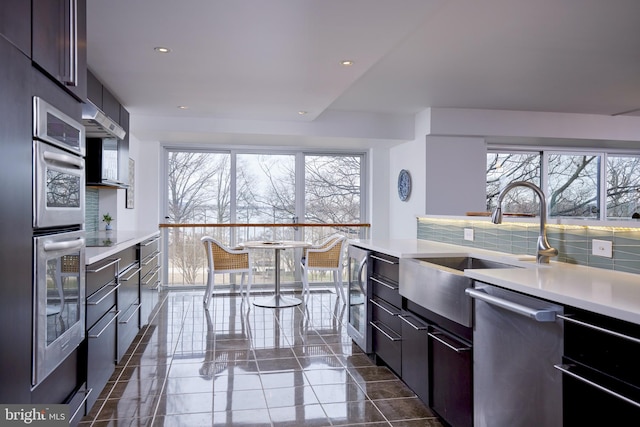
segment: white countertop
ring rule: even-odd
[[[524,268],[488,269],[465,270],[465,275],[471,278],[523,293],[635,323],[640,325],[640,275],[558,262],[540,265],[535,263],[535,257],[526,255],[520,256],[462,246],[415,239],[365,240],[349,240],[352,245],[388,254],[400,258],[413,258],[455,256],[474,256],[512,264]]]
[[[88,265],[102,260],[120,251],[149,239],[159,234],[159,230],[131,231],[122,231],[118,230],[109,232],[101,231],[94,233],[86,233],[87,241],[95,238],[103,240],[110,240],[115,242],[113,246],[101,247],[86,247],[85,262]]]

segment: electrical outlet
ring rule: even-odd
[[[473,228],[464,228],[464,240],[471,241],[475,240],[474,239],[474,232]]]
[[[612,242],[604,240],[592,239],[592,254],[595,256],[605,257],[608,258],[612,258]]]

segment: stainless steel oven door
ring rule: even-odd
[[[86,147],[85,128],[82,124],[38,97],[33,97],[33,104],[34,113],[33,120],[33,137],[74,153],[80,156],[85,156],[86,152]]]
[[[80,345],[85,335],[85,249],[84,230],[34,237],[34,276],[33,337],[32,386],[41,382]]]
[[[72,154],[38,140],[34,140],[33,153],[34,157],[33,180],[33,193],[34,197],[33,210],[33,227],[38,228],[84,224],[85,172],[85,162],[83,158]]]

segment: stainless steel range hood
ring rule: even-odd
[[[83,106],[82,115],[83,123],[85,127],[87,137],[110,138],[114,138],[123,139],[127,132],[117,123],[91,102],[87,101]]]

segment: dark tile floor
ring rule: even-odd
[[[215,295],[208,311],[202,305],[202,292],[171,291],[167,293],[153,322],[142,330],[134,343],[91,411],[81,422],[80,426],[308,426],[361,425],[387,427],[441,426],[431,411],[386,367],[376,366],[347,336],[345,306],[330,292],[312,293],[306,302],[296,307],[281,309],[260,308],[243,302],[238,296]]]

